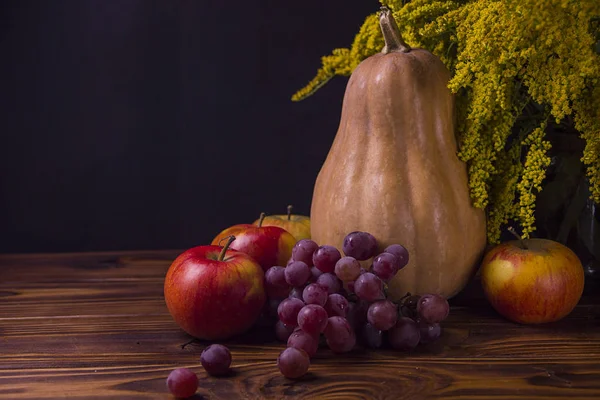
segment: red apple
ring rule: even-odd
[[[297,242],[303,239],[311,239],[311,231],[310,218],[304,215],[292,214],[293,205],[287,205],[287,215],[274,215],[266,216],[262,222],[262,226],[278,226],[284,229],[293,235]],[[252,225],[259,225],[260,219],[255,220]]]
[[[512,321],[525,324],[543,323],[557,321],[568,315],[580,300],[584,286],[584,271],[580,260],[569,248],[557,242],[547,239],[533,238],[505,242],[494,247],[484,257],[481,268],[481,280],[485,296],[497,312]]]
[[[296,242],[295,238],[288,232],[284,229],[276,226],[263,226],[260,222],[258,226],[247,224],[241,224],[235,225],[224,230],[215,237],[211,243],[213,245],[218,245],[226,236],[235,235],[236,239],[231,245],[231,248],[245,253],[251,256],[260,264],[264,271],[273,266],[285,266],[291,257],[293,247]],[[266,214],[262,213],[260,218],[264,220]]]
[[[266,301],[264,285],[264,273],[260,265],[247,254],[228,248],[234,238],[233,235],[225,246],[199,246],[186,250],[173,261],[166,275],[164,285],[164,294],[167,307],[171,315],[179,326],[189,334],[199,339],[214,340],[223,340],[245,332],[256,322]]]

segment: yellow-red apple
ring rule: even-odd
[[[504,242],[494,247],[485,254],[481,267],[481,280],[485,296],[497,312],[506,318],[517,323],[530,324],[552,322],[562,319],[570,313],[580,300],[584,286],[584,271],[580,260],[572,250],[558,242],[539,238],[531,238]]]
[[[238,224],[228,227],[223,230],[212,240],[211,245],[221,245],[223,240],[231,236],[237,237],[239,233],[240,233],[250,228],[255,228],[255,225],[246,223],[244,224]]]
[[[264,273],[261,267],[255,260],[245,253],[229,249],[233,236],[224,246],[199,246],[186,250],[173,261],[167,272],[164,283],[164,295],[167,307],[174,320],[185,332],[199,339],[214,340],[223,340],[245,332],[257,321],[266,301],[266,295],[264,287]]]
[[[292,255],[292,250],[296,242],[295,238],[283,228],[275,226],[264,226],[259,223],[259,225],[247,224],[239,224],[225,229],[216,236],[210,244],[217,245],[227,236],[233,235],[237,238],[231,245],[231,249],[237,250],[245,253],[251,256],[260,264],[264,271],[273,266],[285,266]],[[265,214],[261,213],[261,219],[265,219]]]
[[[288,205],[286,215],[274,215],[266,216],[262,222],[262,226],[279,226],[293,235],[297,242],[303,239],[311,239],[310,224],[310,218],[304,215],[292,214],[292,206]],[[255,220],[252,225],[259,225],[260,219]]]

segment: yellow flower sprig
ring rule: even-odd
[[[405,41],[412,46],[429,49],[445,63],[451,72],[450,90],[456,93],[459,148],[458,156],[467,163],[471,196],[475,207],[486,208],[488,216],[488,241],[493,244],[499,240],[502,225],[512,218],[520,222],[523,236],[528,237],[535,229],[534,211],[536,195],[541,189],[549,162],[550,142],[544,138],[549,117],[558,122],[569,120],[586,143],[581,159],[586,166],[592,198],[600,202],[600,0],[466,0],[444,1],[418,0],[380,0],[381,4],[392,9]],[[337,49],[322,59],[322,66],[313,80],[293,96],[293,100],[301,100],[311,95],[335,75],[348,76],[362,60],[381,50],[383,43],[375,12],[366,18],[350,47],[346,49]]]

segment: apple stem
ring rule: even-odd
[[[512,226],[507,228],[507,230],[514,236],[518,239],[523,249],[527,250],[528,248],[521,235],[518,234],[515,229]]]
[[[287,219],[288,221],[291,220],[291,215],[293,207],[292,205],[288,205],[287,208]]]
[[[236,239],[234,235],[229,235],[231,236],[225,237],[228,239],[226,243],[220,253],[218,257],[218,261],[223,261],[225,257],[225,255],[230,246],[232,242]]]
[[[264,220],[266,216],[266,213],[265,212],[261,212],[258,224],[258,227],[261,227]]]

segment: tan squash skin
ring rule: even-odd
[[[340,126],[326,160],[316,179],[311,208],[311,236],[317,243],[334,245],[341,251],[343,238],[347,233],[357,230],[370,232],[378,239],[381,250],[390,244],[397,243],[404,245],[410,253],[410,262],[389,284],[389,296],[396,300],[407,292],[415,294],[438,293],[448,298],[462,290],[477,268],[486,244],[485,211],[473,207],[469,195],[466,165],[457,157],[454,120],[454,98],[447,86],[450,75],[443,63],[429,51],[409,48],[402,42],[393,18],[384,10],[381,15],[382,29],[386,35],[388,54],[379,53],[364,60],[355,70],[349,80],[343,102]]]

